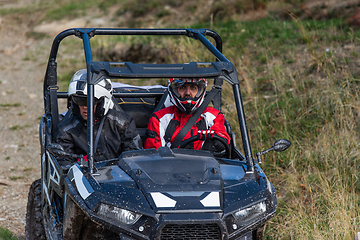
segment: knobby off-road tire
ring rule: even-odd
[[[79,240],[82,228],[83,221],[85,217],[83,213],[76,205],[69,196],[66,198],[65,209],[65,213],[63,225],[63,235],[64,239],[71,240]]]
[[[266,226],[266,224],[264,224],[264,225],[260,227],[256,230],[254,231],[253,235],[253,239],[256,240],[263,240]]]
[[[43,222],[42,211],[42,206],[41,193],[42,189],[41,184],[41,179],[37,179],[39,180],[34,181],[31,186],[29,191],[27,208],[26,219],[26,226],[25,230],[26,236],[26,240],[42,240],[46,238],[45,233]]]

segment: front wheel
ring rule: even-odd
[[[45,233],[43,222],[42,209],[42,203],[41,194],[42,188],[41,183],[41,179],[38,179],[32,183],[29,193],[28,198],[26,218],[26,226],[25,230],[26,238],[28,240],[41,240],[46,238]]]
[[[256,240],[262,240],[264,237],[265,230],[266,224],[264,224],[253,232],[253,239]]]

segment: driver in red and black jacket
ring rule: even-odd
[[[168,89],[173,105],[155,112],[150,119],[148,126],[146,135],[147,137],[144,144],[145,149],[153,148],[157,149],[163,146],[171,147],[173,141],[190,118],[203,102],[205,96],[207,84],[207,80],[203,78],[183,78],[179,79],[173,78],[169,79]],[[196,121],[196,122],[186,134],[182,141],[183,141],[195,135],[198,135],[198,140],[186,147],[198,150],[203,148],[205,142],[212,139],[214,135],[224,138],[227,143],[230,144],[230,138],[225,128],[225,118],[221,112],[212,107],[207,107]],[[216,144],[217,140],[216,140],[213,146],[219,151],[223,150],[221,146],[223,144]]]

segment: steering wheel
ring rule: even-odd
[[[226,140],[226,139],[220,137],[215,134],[211,139],[212,140],[207,140],[210,141],[217,140],[223,145],[225,150],[224,150],[220,152],[216,152],[212,149],[208,150],[216,157],[221,157],[226,156],[224,157],[229,158],[230,154],[230,147]],[[186,148],[186,146],[198,140],[199,140],[196,134],[193,136],[185,140],[180,144],[179,148]]]

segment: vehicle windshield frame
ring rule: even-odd
[[[232,85],[234,97],[243,146],[244,154],[248,167],[246,172],[254,172],[254,161],[252,154],[240,90],[239,82],[235,66],[222,54],[222,41],[220,36],[214,31],[207,29],[141,29],[119,28],[75,28],[65,30],[56,36],[53,42],[44,81],[44,99],[45,111],[52,133],[57,126],[59,113],[58,112],[56,93],[58,88],[57,83],[57,67],[56,60],[60,42],[67,37],[75,35],[83,41],[87,72],[87,77],[88,117],[87,121],[88,129],[88,148],[87,155],[89,163],[89,169],[90,173],[94,173],[94,161],[93,157],[94,153],[94,97],[94,85],[100,75],[105,74],[110,77],[131,78],[150,78],[191,77],[196,77],[213,78],[218,77],[223,79]],[[181,35],[198,40],[215,56],[215,62],[203,63],[208,67],[199,67],[200,63],[195,62],[184,64],[137,64],[129,62],[93,62],[90,39],[96,35],[173,35],[171,36]],[[215,40],[216,47],[205,37],[208,36]],[[51,143],[53,139],[46,139],[47,143]]]

